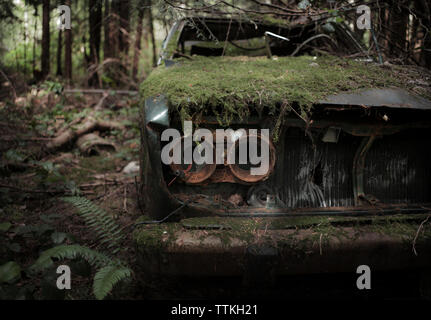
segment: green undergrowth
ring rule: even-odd
[[[162,66],[153,71],[141,87],[142,96],[146,98],[164,94],[168,99],[171,109],[178,112],[182,119],[198,118],[209,113],[216,114],[220,124],[228,126],[235,118],[242,119],[250,115],[253,111],[262,112],[263,108],[267,108],[268,114],[277,116],[283,103],[289,106],[298,106],[301,114],[306,117],[311,113],[312,105],[327,96],[333,94],[367,88],[376,88],[399,87],[409,90],[413,90],[414,84],[408,84],[408,77],[398,76],[401,71],[373,64],[327,56],[323,56],[315,58],[310,56],[292,57],[280,57],[275,60],[271,60],[264,57],[195,57],[191,60],[179,59],[177,65],[168,68]]]
[[[117,165],[119,162],[116,158],[109,154],[104,154],[80,159],[79,166],[73,166],[65,169],[68,178],[74,181],[79,184],[87,182],[93,179],[92,177],[96,174],[102,174],[111,172],[115,172]]]

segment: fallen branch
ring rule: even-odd
[[[109,94],[106,92],[104,92],[101,99],[100,98],[99,102],[95,105],[94,110],[98,111],[102,110],[105,100],[109,97]]]
[[[0,183],[0,188],[4,188],[14,190],[18,192],[33,194],[51,194],[51,195],[55,194],[57,195],[70,194],[70,191],[68,190],[63,189],[59,190],[48,190],[28,189],[10,185]],[[88,194],[93,193],[92,191],[82,191],[83,193]]]
[[[78,93],[93,94],[110,94],[115,93],[113,94],[130,95],[137,95],[139,91],[131,90],[115,90],[95,89],[64,89],[63,93],[68,94]]]
[[[295,56],[300,50],[303,46],[312,41],[318,38],[324,37],[330,39],[336,46],[336,43],[334,39],[329,36],[325,34],[320,34],[313,36],[306,40],[298,46],[295,50],[290,56]]]
[[[124,126],[116,122],[104,121],[100,121],[90,120],[85,122],[81,127],[75,130],[71,128],[64,130],[60,135],[56,137],[46,145],[47,151],[50,152],[60,148],[68,144],[74,142],[78,138],[83,135],[96,131],[122,130],[124,129]]]
[[[106,181],[98,183],[94,183],[82,184],[78,186],[81,188],[87,188],[100,186],[111,185],[131,184],[135,182],[133,181]]]
[[[0,136],[0,141],[49,141],[53,139],[51,138],[33,137],[27,137],[11,136],[2,136],[1,138]]]
[[[81,117],[78,117],[73,120],[65,126],[62,128],[60,130],[57,134],[57,136],[59,136],[65,132],[65,131],[81,121],[82,120],[84,116],[79,116]]]

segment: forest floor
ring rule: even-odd
[[[77,195],[84,196],[103,209],[126,231],[140,214],[136,204],[135,177],[137,173],[139,143],[138,96],[119,94],[112,91],[105,95],[94,93],[64,93],[59,83],[45,83],[44,87],[19,94],[14,101],[0,102],[0,243],[0,266],[11,261],[16,262],[20,269],[19,275],[8,285],[0,286],[0,299],[92,299],[92,275],[94,271],[81,261],[72,262],[72,273],[80,275],[72,279],[73,290],[56,290],[55,279],[59,276],[51,269],[35,277],[27,270],[38,258],[41,252],[56,245],[78,243],[93,249],[100,249],[94,232],[86,226],[83,219],[77,215],[75,208],[61,200],[62,196]],[[134,251],[127,231],[122,245]],[[83,127],[86,134],[69,134]],[[129,262],[133,254],[129,254],[123,258]],[[133,294],[133,298],[139,298],[139,294]],[[129,169],[123,171],[129,163]],[[83,142],[78,141],[83,137]]]

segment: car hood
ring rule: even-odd
[[[319,57],[303,56],[301,57],[280,57],[271,60],[263,57],[192,57],[192,60],[181,59],[171,66],[161,66],[155,70],[141,86],[141,93],[146,98],[153,97],[163,94],[166,98],[171,109],[179,112],[182,118],[189,118],[195,114],[215,113],[224,124],[228,125],[231,120],[237,117],[242,118],[249,116],[254,109],[261,111],[267,107],[268,114],[277,114],[281,106],[298,106],[304,114],[311,113],[315,104],[382,106],[406,108],[430,109],[431,101],[430,75],[426,72],[413,67],[389,66],[331,57]]]

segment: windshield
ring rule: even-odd
[[[310,54],[317,50],[352,54],[359,50],[352,45],[353,42],[342,28],[333,29],[331,33],[326,33],[314,24],[292,25],[280,25],[248,22],[229,19],[189,18],[169,34],[171,39],[167,39],[164,50],[171,50],[169,57],[176,58],[182,57],[189,58],[196,55],[203,56],[284,56]],[[344,39],[339,40],[340,36]]]

